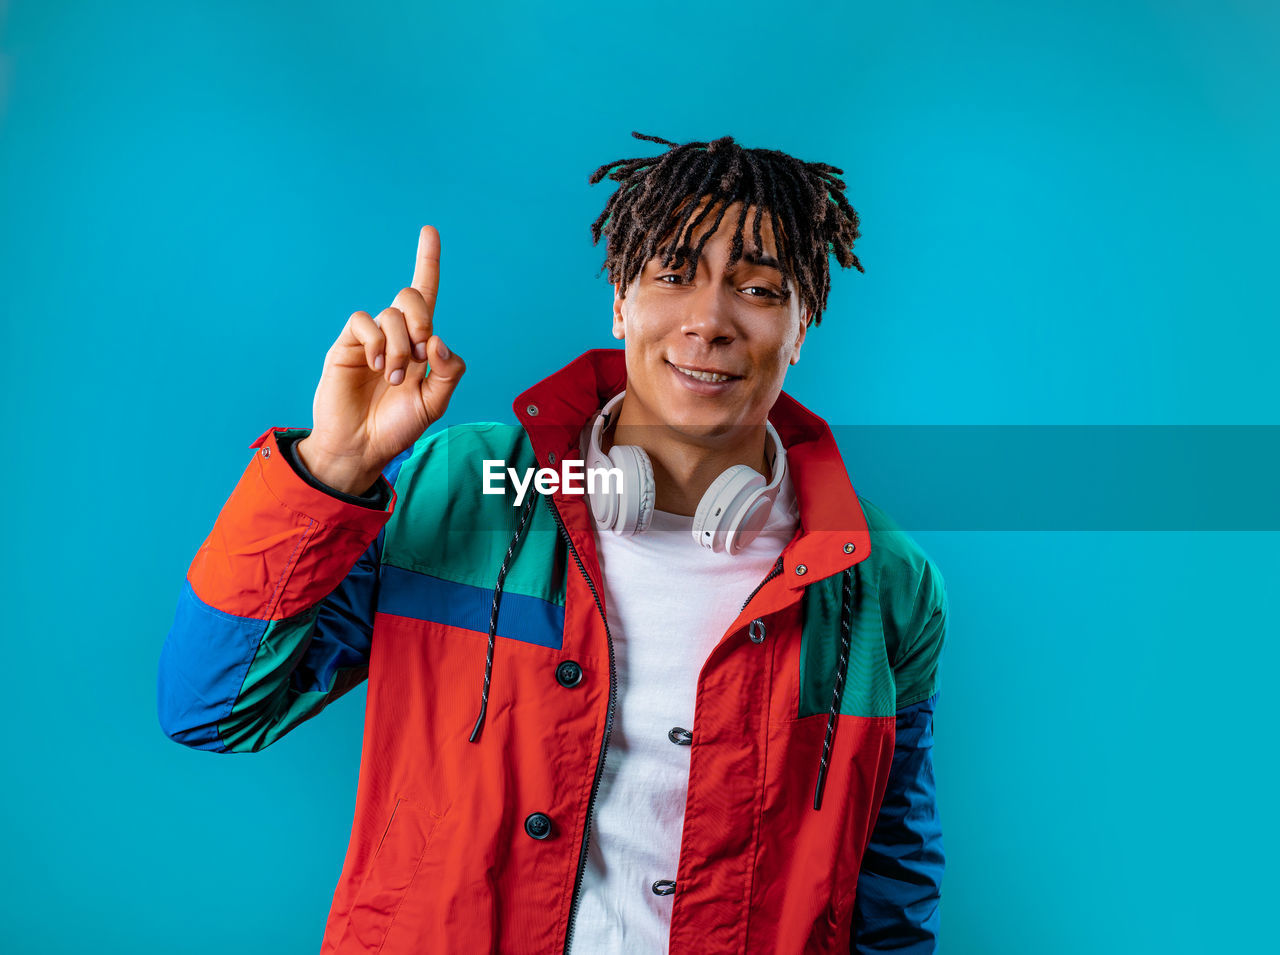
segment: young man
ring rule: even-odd
[[[226,753],[261,750],[368,678],[366,729],[352,838],[326,927],[322,952],[931,952],[936,945],[943,851],[932,773],[932,725],[947,604],[943,579],[923,551],[853,488],[827,424],[780,390],[827,301],[829,251],[849,267],[858,224],[835,168],[722,140],[684,145],[642,136],[670,147],[662,156],[616,161],[595,172],[621,183],[592,230],[606,239],[618,350],[591,350],[515,398],[517,424],[458,424],[429,436],[466,367],[432,330],[440,244],[433,228],[423,228],[414,279],[377,318],[355,312],[327,356],[310,428],[271,428],[194,560],[160,661],[159,710],[164,731],[184,745]]]

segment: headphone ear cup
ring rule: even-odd
[[[590,506],[598,529],[612,528],[618,517],[620,493],[614,490],[610,481],[605,480],[600,487],[592,488],[593,482],[588,478],[586,482]],[[610,460],[604,456],[594,444],[590,444],[585,455],[587,467],[592,470],[609,468],[611,464]]]
[[[747,465],[740,464],[732,466],[715,479],[704,494],[695,513],[692,534],[699,544],[718,553],[726,550],[728,530],[735,517],[739,517],[743,505],[750,496],[766,487],[766,481],[759,472]]]
[[[655,483],[651,462],[646,452],[641,447],[630,445],[615,445],[609,452],[610,461],[623,472],[622,491],[618,504],[618,512],[612,528],[624,537],[647,530],[650,525],[654,509]]]
[[[761,488],[753,493],[738,509],[726,533],[725,548],[730,555],[736,555],[753,541],[767,524],[773,503],[769,498],[765,489]]]

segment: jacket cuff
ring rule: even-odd
[[[290,467],[277,441],[280,436],[300,438],[307,429],[269,429],[252,446],[257,449],[190,566],[187,577],[196,596],[210,607],[225,614],[257,620],[282,620],[314,607],[334,590],[392,517],[396,504],[395,490],[380,477],[391,497],[386,511],[351,503],[312,487]]]
[[[324,525],[341,527],[363,532],[372,527],[375,535],[395,507],[395,491],[381,474],[374,486],[363,496],[351,495],[330,487],[308,473],[303,465],[300,471],[282,447],[288,444],[296,460],[296,450],[291,447],[311,432],[309,428],[270,428],[249,446],[259,450],[253,468],[262,484],[277,500],[291,509]],[[382,507],[374,506],[377,500],[384,502]]]

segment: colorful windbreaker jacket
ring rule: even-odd
[[[576,459],[583,425],[627,383],[622,350],[591,350],[518,396],[513,406],[519,424],[459,424],[424,436],[387,466],[369,502],[328,489],[285,456],[307,428],[271,428],[252,444],[257,450],[190,566],[159,666],[158,709],[162,730],[185,746],[223,753],[252,752],[269,746],[367,678],[365,729],[353,829],[323,937],[321,953],[555,953],[572,941],[593,805],[608,752],[618,687],[589,502],[581,493],[535,493],[515,508],[515,491],[484,495],[483,460],[500,460],[520,472]],[[782,392],[769,415],[787,451],[802,525],[703,664],[698,677],[687,798],[672,904],[670,951],[690,953],[933,952],[944,858],[930,748],[947,609],[944,579],[919,547],[870,502],[857,496],[827,423]]]

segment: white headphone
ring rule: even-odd
[[[755,538],[766,524],[786,471],[786,451],[773,426],[766,419],[765,428],[775,447],[771,482],[749,465],[741,464],[728,468],[711,483],[698,504],[692,527],[693,538],[701,545],[719,553],[737,554]],[[654,509],[655,485],[650,458],[640,446],[614,444],[606,456],[601,450],[600,437],[612,414],[625,395],[624,390],[607,402],[593,424],[585,452],[587,469],[616,467],[622,471],[621,492],[615,490],[612,479],[603,481],[601,487],[592,488],[594,481],[586,480],[591,507],[598,529],[607,528],[623,536],[643,532],[649,527]]]

